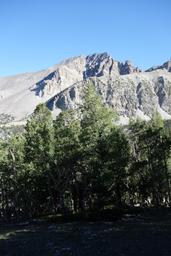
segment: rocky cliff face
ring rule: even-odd
[[[61,111],[70,108],[75,108],[82,102],[83,88],[89,80],[93,83],[97,91],[101,96],[103,102],[113,108],[119,114],[121,122],[127,121],[129,117],[138,116],[144,119],[148,120],[157,109],[165,120],[171,118],[171,61],[166,62],[162,66],[154,67],[144,72],[135,67],[128,61],[122,63],[115,60],[106,53],[89,55],[88,57],[81,56],[69,59],[44,71],[30,74],[25,74],[13,77],[0,78],[0,113],[11,114],[17,121],[25,119],[31,114],[38,103],[45,102],[55,116]]]
[[[164,65],[152,67],[151,68],[146,70],[146,72],[150,72],[156,70],[168,70],[166,71],[171,72],[171,60],[168,61],[163,64]]]

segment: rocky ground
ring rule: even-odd
[[[45,222],[25,223],[5,225],[1,224],[0,231],[0,256],[48,256],[52,255],[57,256],[87,256],[91,255],[112,256],[171,256],[171,211],[156,211],[141,214],[136,216],[127,214],[120,220],[113,222],[75,222],[69,223]]]

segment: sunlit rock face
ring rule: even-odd
[[[72,108],[77,108],[82,102],[84,88],[89,81],[93,83],[97,91],[101,96],[103,102],[117,112],[123,122],[131,117],[139,117],[143,119],[148,120],[156,110],[158,111],[164,119],[171,119],[171,60],[160,66],[153,67],[144,72],[138,68],[133,66],[130,61],[120,62],[115,60],[107,53],[84,56],[80,56],[68,59],[59,64],[42,71],[34,73],[28,73],[10,77],[6,77],[0,78],[0,114],[4,113],[12,116],[15,122],[20,122],[25,121],[34,110],[37,104],[44,102],[52,112],[53,116],[58,115],[60,111]]]

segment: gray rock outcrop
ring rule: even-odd
[[[45,102],[55,117],[61,111],[70,108],[75,108],[82,103],[83,89],[87,82],[91,81],[94,85],[97,91],[101,96],[103,102],[115,110],[119,115],[122,121],[132,117],[138,116],[144,119],[148,120],[156,110],[160,113],[165,120],[171,118],[171,60],[162,65],[143,72],[138,68],[133,66],[129,60],[124,63],[114,60],[111,56],[106,53],[90,55],[86,57],[82,56],[71,58],[46,70],[35,73],[18,75],[19,76],[0,78],[0,113],[11,114],[17,122],[26,119],[33,111],[38,103]]]

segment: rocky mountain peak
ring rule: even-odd
[[[141,71],[138,67],[134,67],[131,62],[132,61],[126,60],[125,63],[119,63],[120,71],[120,75],[125,75],[133,73],[140,73]]]
[[[151,117],[154,111],[158,111],[165,120],[171,118],[171,60],[164,63],[163,65],[149,69],[148,72],[143,72],[138,68],[133,66],[130,61],[120,62],[114,59],[107,53],[101,53],[85,56],[81,56],[70,58],[46,70],[34,73],[20,75],[12,77],[0,78],[0,114],[9,114],[17,120],[26,119],[34,110],[36,105],[42,102],[46,103],[49,108],[55,117],[61,111],[70,108],[76,108],[82,101],[83,89],[86,83],[90,81],[93,83],[97,91],[101,96],[103,102],[115,110],[122,119],[125,118],[128,122],[128,118],[137,116],[147,120]],[[157,72],[149,72],[157,69]]]
[[[171,59],[167,61],[166,62],[159,66],[154,66],[146,70],[146,72],[151,72],[157,70],[165,70],[169,72],[171,72]]]
[[[124,63],[119,62],[115,60],[107,53],[102,53],[96,54],[89,55],[85,57],[84,56],[80,56],[68,59],[55,66],[54,71],[49,74],[41,80],[34,85],[32,89],[38,96],[46,98],[50,95],[54,95],[58,93],[66,88],[71,85],[90,78],[93,77],[104,77],[113,78],[117,77],[121,75],[125,75],[133,73],[138,73],[141,71],[137,68],[133,67],[133,66],[129,60]]]
[[[88,55],[86,58],[86,71],[84,72],[84,76],[85,78],[90,77],[95,77],[93,76],[99,77],[105,75],[113,76],[120,75],[125,75],[138,72],[137,73],[141,72],[141,70],[136,67],[137,68],[134,67],[130,61],[125,61],[125,63],[120,62],[115,60],[107,53],[101,53],[103,54],[98,54]]]
[[[114,71],[115,74],[119,74],[117,66],[117,61],[114,62],[114,61],[108,53],[100,53],[102,54],[98,54],[88,55],[86,58],[86,63],[85,67],[84,76],[85,79],[89,77],[93,77],[95,76],[99,77],[105,75],[103,74],[110,75]]]
[[[169,72],[171,72],[171,60],[168,61],[163,64],[163,68],[164,68]]]

